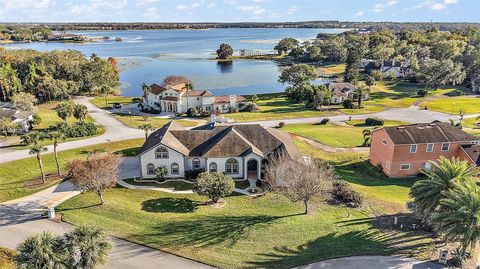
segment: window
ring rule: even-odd
[[[167,149],[163,147],[160,147],[155,150],[155,157],[158,159],[164,159],[168,158],[168,151]]]
[[[410,153],[416,153],[417,151],[417,145],[416,144],[412,144],[410,148]]]
[[[171,166],[171,174],[176,175],[180,174],[179,173],[179,165],[177,163],[173,163]]]
[[[442,147],[441,150],[444,151],[448,151],[449,149],[450,143],[442,143]]]
[[[196,159],[193,159],[192,163],[193,167],[193,169],[200,169],[200,160],[198,158],[194,158]]]
[[[233,158],[227,160],[225,166],[225,170],[227,174],[238,174],[239,170],[239,165],[237,160]]]
[[[382,142],[382,144],[387,145],[387,143],[386,139],[383,139]]]
[[[401,170],[410,170],[410,164],[408,163],[406,164],[401,164],[400,169]]]
[[[149,163],[146,168],[147,168],[147,175],[154,175],[155,173],[155,166],[153,164]]]
[[[385,166],[386,169],[390,169],[390,161],[386,161]]]
[[[214,162],[213,162],[209,164],[209,172],[217,172],[217,164]]]
[[[434,144],[427,144],[426,151],[427,152],[433,152],[434,146]]]

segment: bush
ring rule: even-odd
[[[258,111],[258,105],[256,105],[256,104],[252,102],[248,102],[243,108],[241,111],[244,112],[251,112]]]
[[[384,125],[384,121],[383,119],[375,118],[367,118],[365,121],[365,125],[372,126],[382,126]]]
[[[238,113],[239,111],[239,109],[235,107],[230,107],[229,109],[229,113]]]
[[[279,122],[279,125],[278,123],[277,128],[283,128],[285,126],[285,122]]]
[[[190,117],[196,117],[198,114],[198,110],[194,107],[190,108],[187,111],[187,116]]]
[[[39,125],[42,121],[41,117],[40,116],[38,113],[36,113],[33,115],[33,119],[32,122],[33,126],[35,126]]]
[[[71,138],[90,136],[97,134],[98,130],[98,128],[94,123],[84,122],[77,122],[71,125],[66,125],[65,123],[61,123],[54,126],[48,128],[48,130],[53,131],[59,131],[64,132],[66,137]]]
[[[168,170],[167,170],[166,166],[160,166],[156,168],[155,169],[155,173],[157,180],[158,180],[162,181],[165,180],[165,176],[168,174]]]
[[[329,123],[330,119],[329,118],[325,118],[321,120],[319,124],[320,125],[325,125]]]
[[[370,75],[377,81],[380,81],[384,79],[384,74],[379,70],[373,70]]]
[[[143,102],[143,99],[139,97],[134,97],[133,99],[132,97],[132,102],[135,103],[139,103]]]
[[[363,201],[363,196],[357,191],[352,189],[349,184],[348,182],[342,180],[338,180],[333,183],[333,190],[332,192],[335,198],[345,203],[349,203],[354,207],[358,207]]]
[[[342,104],[344,108],[349,109],[353,109],[354,107],[353,101],[349,99],[345,99],[347,100],[344,100]]]
[[[385,77],[385,79],[392,81],[396,80],[397,78],[396,74],[393,72],[389,72]]]
[[[423,97],[427,95],[428,93],[429,92],[425,89],[420,89],[417,91],[417,95],[421,97]]]
[[[235,187],[235,184],[232,178],[222,173],[215,172],[215,173],[204,172],[199,175],[194,185],[193,189],[196,194],[203,196],[207,196],[211,200],[216,203],[219,199],[224,197],[232,193]]]
[[[195,170],[186,170],[185,173],[185,179],[188,180],[196,180],[198,177],[198,175],[206,171],[203,169],[197,169]]]

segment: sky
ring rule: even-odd
[[[403,22],[407,21],[422,22],[436,21],[441,22],[480,22],[480,0],[0,0],[0,22],[247,22],[272,22],[322,20],[359,21],[396,21]]]

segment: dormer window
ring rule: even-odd
[[[412,144],[410,147],[410,153],[416,153],[417,151],[417,144]]]

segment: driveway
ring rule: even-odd
[[[357,256],[353,257],[350,257],[328,260],[303,266],[297,267],[294,269],[338,269],[342,268],[349,269],[440,269],[444,267],[437,263],[418,261],[411,259],[404,258],[392,256]]]

